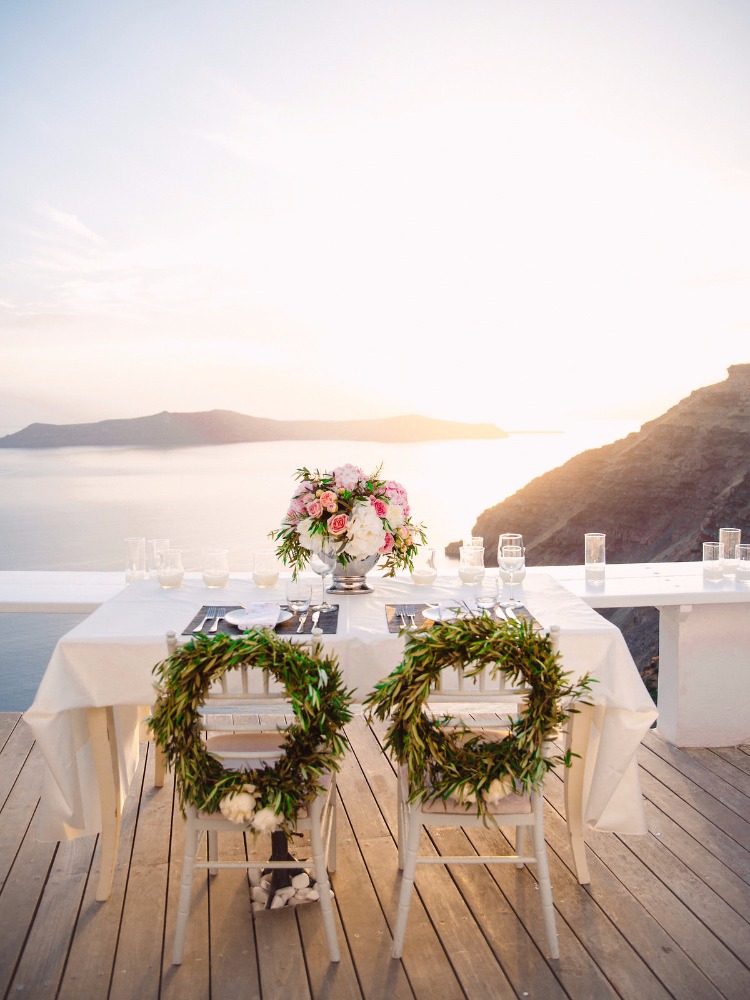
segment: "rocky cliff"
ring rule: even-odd
[[[730,366],[726,381],[699,389],[637,432],[609,445],[583,453],[533,481],[519,491],[479,515],[473,533],[485,538],[486,564],[496,566],[496,546],[500,532],[521,532],[525,538],[527,563],[534,566],[576,564],[583,562],[583,536],[588,530],[607,533],[607,560],[613,563],[700,560],[702,541],[717,538],[720,526],[739,527],[750,541],[750,364]],[[614,614],[640,667],[645,668],[659,647],[654,628],[655,612],[631,611]],[[445,553],[457,558],[459,541],[448,546]]]

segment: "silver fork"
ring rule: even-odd
[[[407,606],[405,609],[407,615],[410,619],[411,623],[411,628],[414,629],[416,628],[415,615],[414,606]]]
[[[209,633],[216,633],[220,622],[224,617],[226,613],[226,608],[215,608],[215,617],[213,623],[209,629]]]
[[[406,616],[405,612],[406,610],[404,605],[398,605],[396,608],[396,613],[400,616],[402,627],[406,628],[407,626]]]
[[[204,618],[198,627],[193,629],[193,634],[203,632],[206,626],[206,623],[215,617],[217,609],[209,607],[206,614]]]

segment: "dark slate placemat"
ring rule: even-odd
[[[317,626],[326,634],[336,634],[339,610],[339,605],[334,604],[331,611],[321,611]],[[292,618],[277,625],[275,630],[279,634],[296,634],[301,616],[294,614]],[[312,621],[313,614],[316,609],[315,605],[311,605],[304,625],[301,634],[311,634],[313,626]]]
[[[415,626],[418,627],[425,624],[425,620],[422,613],[429,605],[424,604],[386,604],[385,608],[388,628],[390,633],[396,634],[406,627],[411,628],[411,620],[409,616],[409,612],[413,612]],[[400,611],[404,611],[404,616],[405,626],[401,617]]]
[[[433,619],[425,619],[423,611],[431,605],[423,604],[386,604],[385,608],[388,627],[390,633],[396,634],[405,628],[411,628],[410,611],[414,613],[414,619],[415,627],[419,627],[428,622],[432,625]],[[535,625],[539,625],[539,623],[524,606],[514,609],[517,616]],[[467,608],[463,611],[461,601],[456,600],[455,605],[459,612],[459,617],[466,617],[472,612]],[[402,610],[406,624],[402,621],[401,614]],[[497,621],[503,621],[499,617]]]
[[[222,614],[241,609],[241,605],[224,606],[220,605],[208,605],[201,608],[181,634],[186,635],[193,635],[195,629],[202,624],[210,608],[216,607]],[[338,613],[339,605],[333,605],[333,610],[328,612],[321,612],[318,624],[324,634],[335,634],[337,630]],[[277,634],[289,634],[296,633],[299,625],[299,616],[294,613],[291,619],[277,624],[274,629]],[[244,634],[240,629],[222,619],[215,633],[209,633],[210,621],[203,633],[208,634],[223,634],[237,636]],[[312,630],[312,614],[315,609],[312,605],[301,634],[310,634]]]

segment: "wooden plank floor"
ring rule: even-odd
[[[650,828],[648,836],[587,835],[591,885],[580,888],[573,875],[562,813],[562,783],[557,775],[546,782],[546,828],[561,950],[557,963],[545,959],[540,911],[533,873],[508,866],[420,867],[402,961],[389,958],[398,886],[394,771],[380,749],[378,735],[358,715],[348,730],[352,746],[339,781],[338,863],[333,882],[342,960],[338,966],[328,964],[317,904],[251,914],[247,880],[231,869],[195,887],[184,965],[170,966],[176,895],[180,876],[183,826],[169,780],[163,789],[152,788],[153,762],[144,743],[139,773],[125,810],[120,855],[112,896],[105,904],[94,901],[98,864],[97,837],[52,845],[35,839],[43,762],[18,714],[0,714],[0,996],[7,998],[179,998],[183,1000],[317,997],[367,1000],[531,997],[576,999],[750,998],[750,747],[680,751],[649,733],[639,759]],[[467,847],[497,852],[497,831],[441,831],[423,840],[423,851],[459,854]],[[228,850],[245,851],[240,836]]]

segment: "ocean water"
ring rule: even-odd
[[[469,535],[479,514],[538,477],[585,450],[611,442],[638,428],[631,424],[606,422],[549,434],[514,434],[503,440],[387,444],[338,441],[239,444],[165,450],[77,448],[37,450],[0,449],[0,570],[119,570],[123,564],[123,538],[128,536],[167,537],[175,547],[183,549],[186,569],[198,569],[202,547],[228,548],[231,570],[249,570],[253,549],[270,545],[268,534],[280,524],[295,486],[294,473],[297,468],[328,469],[349,462],[373,473],[381,464],[383,477],[401,482],[408,492],[414,520],[425,524],[430,544],[441,554],[446,545]],[[79,621],[74,615],[2,615],[5,641],[0,648],[0,711],[23,711],[29,706],[57,639]]]

